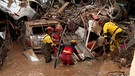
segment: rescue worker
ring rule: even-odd
[[[110,47],[110,51],[113,52],[115,51],[113,50],[117,50],[115,49],[120,50],[119,43],[118,41],[120,41],[118,40],[122,38],[122,35],[125,35],[123,36],[127,35],[126,32],[122,31],[124,30],[118,26],[114,23],[110,21],[109,20],[107,17],[106,20],[105,18],[103,22],[104,24],[103,29],[103,33],[104,37],[107,41],[108,43],[109,41]]]
[[[62,31],[62,27],[59,25],[58,24],[55,28],[55,31],[53,35],[53,39],[56,40],[54,42],[56,45],[56,47],[53,47],[54,55],[55,56],[56,56],[58,45],[62,43],[60,42],[61,36],[60,35]]]
[[[63,45],[63,49],[61,50],[63,50],[61,55],[60,58],[63,64],[65,65],[69,64],[70,65],[74,65],[74,58],[73,60],[72,55],[74,52],[81,61],[82,59],[79,54],[75,48],[75,47],[77,44],[76,40],[71,40],[70,44],[71,43],[72,44],[67,45]]]
[[[62,31],[62,27],[59,25],[58,25],[55,27],[55,31],[53,37],[55,40],[56,44],[59,43],[60,39],[61,39],[60,35]]]
[[[46,32],[47,32],[44,37],[43,42],[41,49],[43,53],[45,60],[46,64],[47,63],[51,62],[52,58],[51,55],[52,47],[56,46],[55,45],[53,41],[53,38],[51,36],[54,30],[54,28],[49,26],[49,28],[48,26]]]

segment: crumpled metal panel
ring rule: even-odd
[[[31,20],[36,13],[36,12],[32,7],[31,9],[29,1],[36,2],[38,5],[38,2],[34,0],[28,0],[30,1],[25,0],[27,1],[12,0],[0,0],[0,10],[1,10],[7,13],[11,16],[16,20],[20,19],[21,17],[28,16]]]
[[[77,46],[75,48],[79,51],[85,56],[83,57],[88,57],[92,58],[93,57],[91,53],[86,47],[84,43],[82,38],[80,38],[77,34],[73,33],[72,34],[70,33],[66,33],[62,39],[64,44],[69,44],[69,42],[73,39],[75,39],[77,42]]]

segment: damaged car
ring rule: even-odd
[[[39,53],[37,52],[41,52],[38,50],[41,50],[42,41],[46,32],[45,31],[48,26],[50,26],[54,28],[54,29],[58,26],[60,26],[62,29],[61,23],[59,21],[55,20],[51,20],[39,19],[41,20],[37,20],[29,21],[25,22],[26,28],[25,33],[22,40],[24,40],[22,42],[24,46],[25,50],[26,49],[32,48],[35,52]]]
[[[7,33],[6,26],[2,23],[0,23],[1,27],[0,25],[0,69],[1,71],[2,63],[3,65],[5,59],[7,56],[7,50],[5,46],[6,43],[5,42],[7,38]]]
[[[10,20],[15,28],[16,31],[21,34],[21,33],[23,29],[24,22],[27,21],[33,20],[41,17],[44,13],[42,5],[37,1],[35,0],[0,0],[0,11],[4,12],[6,14],[0,14],[5,17],[5,20]]]
[[[31,20],[34,18],[35,14],[41,12],[42,8],[42,5],[38,2],[35,0],[28,0],[30,1],[24,0],[0,0],[0,10],[5,11],[3,12],[7,13],[16,20],[18,20],[22,18],[25,18]]]

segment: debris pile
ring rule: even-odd
[[[62,24],[63,29],[66,26],[64,25],[68,25],[67,30],[67,32],[74,33],[79,29],[77,28],[83,28],[84,31],[82,32],[84,36],[81,38],[84,40],[84,44],[85,42],[87,43],[88,34],[89,28],[89,20],[94,20],[99,19],[101,20],[105,18],[110,18],[110,22],[111,21],[115,23],[120,27],[125,30],[128,34],[127,38],[125,40],[121,40],[120,43],[122,43],[121,46],[122,50],[121,48],[118,60],[120,63],[120,58],[124,58],[128,60],[128,61],[125,63],[130,64],[133,58],[133,52],[129,51],[129,50],[134,44],[128,43],[135,39],[131,38],[132,34],[133,36],[133,31],[131,31],[131,28],[134,29],[130,26],[133,26],[134,20],[134,18],[132,18],[128,17],[127,11],[122,3],[121,3],[114,1],[110,1],[108,0],[106,4],[101,6],[102,5],[97,2],[96,1],[94,5],[90,4],[91,3],[83,5],[69,2],[62,3],[64,4],[61,6],[54,3],[54,6],[46,11],[46,12],[42,18],[43,19],[54,19],[60,21]],[[124,48],[122,48],[123,45]],[[127,53],[124,53],[125,52]]]
[[[67,27],[65,32],[77,34],[81,37],[81,40],[87,48],[92,54],[92,50],[98,50],[99,52],[98,56],[102,56],[105,51],[106,50],[107,50],[109,45],[104,45],[100,43],[104,41],[103,40],[102,38],[96,39],[94,39],[95,36],[91,35],[91,30],[93,33],[93,31],[100,36],[102,36],[102,26],[99,26],[99,24],[102,24],[105,19],[105,18],[109,18],[110,21],[113,22],[124,30],[127,34],[126,39],[123,40],[123,39],[118,42],[120,42],[120,46],[118,47],[122,48],[119,50],[118,48],[116,49],[119,53],[116,55],[118,56],[116,61],[121,62],[121,60],[121,58],[125,58],[126,61],[122,60],[125,63],[121,65],[129,64],[130,64],[133,58],[133,47],[135,43],[134,44],[135,36],[134,30],[135,24],[134,26],[135,20],[135,18],[131,17],[129,17],[128,11],[126,8],[127,5],[121,2],[119,2],[116,0],[103,0],[104,4],[98,0],[96,2],[91,0],[86,0],[86,3],[84,0],[80,0],[77,2],[73,2],[77,0],[66,1],[68,2],[61,0],[56,1],[52,0],[52,2],[46,3],[45,4],[43,8],[44,8],[44,13],[43,15],[43,11],[38,10],[38,17],[34,17],[35,20],[49,20],[53,20],[57,21],[61,23],[62,28],[63,28]],[[11,40],[19,38],[25,37],[26,33],[25,32],[27,27],[23,26],[24,24],[24,20],[21,20],[21,21],[17,26],[10,22],[4,25],[12,25],[8,28],[8,32],[10,29],[11,33],[10,32],[12,39]],[[18,38],[13,38],[14,37],[12,34],[14,30],[16,32],[15,36]],[[93,37],[93,38],[95,41],[93,42],[92,43],[90,39]],[[103,46],[107,47],[106,48],[105,50]],[[29,22],[31,21],[27,21],[25,22]],[[42,25],[42,21],[41,21],[41,25]],[[66,25],[67,25],[69,26],[66,27]],[[34,22],[32,23],[36,24]],[[41,11],[41,15],[40,13]],[[88,45],[90,46],[87,46]],[[100,50],[102,51],[99,51]]]

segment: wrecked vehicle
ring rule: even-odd
[[[53,20],[49,20],[41,19],[39,20],[35,20],[28,22],[30,21],[25,22],[26,28],[26,29],[25,33],[23,37],[23,41],[21,42],[26,42],[22,44],[24,44],[24,48],[26,48],[24,49],[31,48],[36,51],[35,52],[37,51],[35,50],[40,50],[41,48],[42,41],[46,32],[45,33],[45,29],[49,26],[53,27],[54,28],[57,26],[61,26],[62,29],[62,27],[59,21]]]
[[[31,0],[27,1],[28,0],[24,1],[26,0],[21,1],[23,0],[0,0],[0,10],[6,13],[6,15],[10,16],[10,17],[14,19],[12,20],[11,20],[14,25],[17,26],[18,29],[22,29],[22,24],[23,26],[24,21],[27,21],[35,19],[41,15],[43,14],[43,9],[41,4],[35,0]],[[8,18],[7,16],[6,18]]]
[[[4,40],[8,39],[7,38],[7,29],[5,24],[1,21],[0,24],[1,25],[0,28],[0,37]]]
[[[6,31],[6,27],[2,25],[0,27],[0,69],[1,71],[1,67],[5,59],[7,54],[6,53],[7,49],[6,51],[5,43],[5,40],[7,35]]]
[[[19,37],[20,36],[22,31],[24,27],[23,26],[24,22],[27,21],[35,19],[40,18],[40,17],[43,13],[44,12],[43,9],[42,5],[38,2],[35,0],[27,0],[29,1],[25,0],[0,0],[0,11],[1,11],[6,14],[2,14],[0,15],[4,15],[6,19],[4,20],[10,20],[11,23],[9,24],[12,24],[13,28],[9,30],[14,30],[14,32],[18,32],[16,33],[18,34],[14,33],[12,35],[17,37],[17,36]],[[14,38],[13,40],[17,39],[18,38]]]
[[[16,20],[18,20],[25,17],[27,19],[28,17],[31,21],[33,19],[36,13],[42,10],[42,7],[40,3],[34,0],[25,1],[23,0],[24,1],[14,0],[15,1],[11,0],[1,0],[0,3],[0,10],[5,11],[3,12],[7,13]]]

